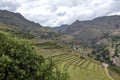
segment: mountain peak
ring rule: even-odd
[[[25,18],[24,19],[24,15],[23,17],[20,13],[15,13],[5,10],[0,10],[0,22],[4,23],[8,25],[13,26],[13,28],[17,29],[21,29],[20,28],[24,31],[26,27],[26,30],[28,28],[29,30],[29,28],[34,26],[34,28],[41,27],[43,27],[41,25],[32,21],[30,21]]]
[[[77,20],[73,23],[77,23],[81,21]]]

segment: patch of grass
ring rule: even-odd
[[[42,42],[44,43],[39,43],[35,44],[35,45],[44,49],[58,49],[63,48],[59,43],[55,42]]]
[[[70,78],[70,80],[89,80],[87,79],[92,80],[110,80],[110,78],[109,78],[100,64],[90,60],[83,57],[76,56],[74,53],[74,55],[70,53],[68,54],[63,55],[58,55],[53,58],[53,60],[57,60],[56,59],[59,61],[60,59],[60,63],[56,62],[56,65],[59,67],[57,68],[64,72],[65,71],[69,74]],[[58,58],[55,58],[56,57]]]
[[[109,74],[113,77],[114,80],[119,80],[120,78],[120,72],[119,74],[120,69],[113,66],[110,66],[108,70],[109,70]]]
[[[21,32],[8,27],[8,26],[1,24],[0,25],[0,31],[7,32],[5,33],[10,33],[12,37],[13,36],[14,36],[27,39],[32,39],[36,37],[31,34],[27,33],[25,33]]]
[[[103,67],[98,63],[91,60],[87,59],[84,57],[78,54],[76,54],[78,53],[69,48],[59,44],[59,43],[48,42],[44,42],[36,45],[38,48],[40,52],[38,53],[43,53],[41,54],[46,56],[44,57],[52,56],[52,60],[54,61],[59,70],[61,70],[61,72],[67,72],[70,77],[70,80],[89,80],[87,79],[92,80],[110,80],[105,71]],[[57,46],[62,46],[60,47],[55,47]]]
[[[111,70],[109,70],[109,74],[113,77],[114,80],[119,80],[120,79],[120,75],[115,72]]]

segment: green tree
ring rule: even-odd
[[[110,64],[112,63],[111,59],[110,58],[110,53],[108,49],[103,46],[96,46],[92,52],[88,55],[89,57],[93,58],[98,61],[103,62]]]
[[[55,69],[54,64],[50,59],[45,59],[41,56],[36,54],[34,47],[34,46],[30,41],[16,38],[17,37],[12,37],[9,35],[3,32],[0,32],[0,80],[67,80],[68,78],[66,73],[61,73],[61,72],[57,70],[53,70]]]

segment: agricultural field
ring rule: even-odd
[[[64,71],[62,72],[66,71],[70,77],[70,80],[111,80],[106,73],[104,69],[101,65],[100,63],[95,62],[91,60],[89,60],[85,58],[84,58],[81,56],[74,54],[70,53],[66,53],[66,54],[57,55],[52,57],[52,58],[56,64],[56,66],[57,66],[59,70]]]
[[[39,53],[45,57],[52,56],[52,60],[53,60],[57,68],[62,72],[67,72],[70,78],[70,80],[111,80],[107,74],[106,73],[104,68],[101,64],[101,63],[96,62],[93,60],[84,57],[80,54],[73,50],[71,48],[64,45],[62,45],[58,43],[49,42],[46,42],[42,43],[36,44],[38,50],[38,54]]]

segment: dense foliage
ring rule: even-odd
[[[19,39],[14,37],[14,38],[7,34],[6,33],[0,32],[0,80],[67,80],[68,78],[68,77],[66,73],[62,73],[60,72],[56,69],[55,69],[54,65],[50,59],[45,60],[42,56],[35,54],[34,45],[32,43],[27,40]]]
[[[93,53],[88,54],[88,56],[98,61],[108,63],[110,64],[111,62],[110,58],[110,54],[109,50],[104,47],[100,46],[102,47],[97,47],[91,52]]]

